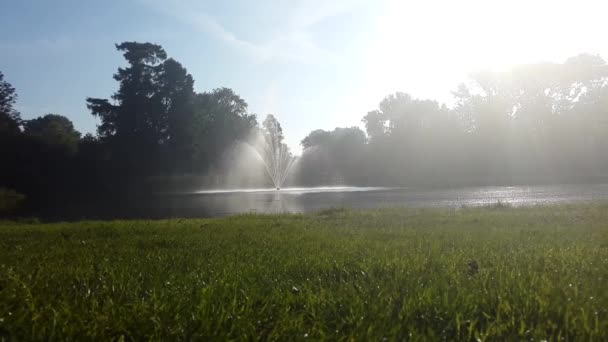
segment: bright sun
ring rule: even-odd
[[[414,80],[420,93],[435,92],[440,82],[449,83],[463,81],[468,72],[484,69],[505,69],[514,64],[547,61],[561,62],[568,57],[584,52],[599,53],[596,42],[604,40],[603,16],[607,6],[599,1],[519,0],[511,1],[472,0],[454,1],[414,1],[386,0],[384,13],[378,20],[367,58],[369,83],[386,90],[402,89],[404,82],[411,85]]]

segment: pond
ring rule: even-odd
[[[494,204],[500,201],[515,206],[524,206],[544,204],[565,203],[598,200],[608,200],[608,184],[578,184],[574,185],[496,186],[449,188],[348,187],[288,188],[279,190],[271,189],[204,190],[185,193],[161,195],[148,203],[146,209],[155,216],[200,217],[222,216],[241,213],[296,213],[316,211],[329,208],[440,207],[480,206]]]

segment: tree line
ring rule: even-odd
[[[608,66],[599,56],[583,54],[559,63],[541,63],[519,66],[507,71],[487,71],[475,73],[454,91],[454,106],[448,107],[433,100],[416,99],[405,93],[395,93],[382,100],[378,108],[367,113],[362,119],[365,130],[355,127],[313,131],[301,141],[303,151],[288,180],[292,185],[447,185],[606,181],[608,174]],[[67,117],[52,113],[30,120],[23,120],[15,108],[17,93],[0,71],[0,212],[9,210],[12,202],[23,202],[21,212],[35,215],[92,216],[119,216],[132,210],[144,199],[154,193],[188,187],[217,187],[225,176],[225,157],[235,146],[268,127],[281,127],[274,116],[269,116],[260,126],[244,100],[228,87],[200,93],[194,92],[194,79],[179,62],[169,57],[161,46],[150,43],[124,42],[115,46],[128,63],[114,74],[119,89],[109,98],[86,98],[87,108],[99,121],[96,134],[80,134]],[[245,167],[258,171],[263,167],[252,162]]]
[[[219,163],[225,151],[237,141],[246,139],[253,129],[258,129],[256,115],[248,113],[248,104],[232,90],[227,88],[217,88],[210,92],[195,93],[193,78],[181,64],[168,56],[161,46],[149,43],[126,42],[115,45],[127,62],[127,66],[119,69],[113,77],[118,83],[118,89],[109,99],[86,98],[87,107],[100,122],[96,134],[80,135],[68,118],[52,113],[32,120],[22,120],[19,112],[14,109],[17,98],[16,90],[0,75],[0,150],[3,166],[0,170],[0,188],[11,189],[26,196],[25,212],[41,215],[60,213],[74,215],[84,215],[91,207],[96,212],[106,211],[110,216],[112,212],[127,211],[140,199],[162,188],[164,176],[175,174],[211,174]]]
[[[328,184],[337,183],[365,185],[431,185],[442,186],[551,183],[558,182],[599,182],[608,180],[608,66],[600,56],[582,54],[568,59],[563,63],[540,63],[518,66],[506,71],[488,71],[473,73],[468,82],[460,85],[453,93],[455,105],[451,108],[432,100],[416,99],[405,93],[395,93],[382,100],[377,109],[369,112],[363,118],[365,132],[357,127],[312,131],[301,143],[305,149],[301,160],[300,181],[307,184]]]

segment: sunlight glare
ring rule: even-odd
[[[410,1],[388,0],[384,3],[384,14],[379,17],[367,57],[368,85],[378,88],[378,94],[403,90],[431,97],[436,97],[438,84],[453,89],[456,83],[464,81],[468,73],[480,70],[504,70],[515,64],[548,61],[562,62],[565,58],[585,52],[600,53],[591,48],[593,42],[601,39],[603,20],[600,15],[607,6],[597,1],[581,1],[574,4],[569,1],[483,1],[479,0],[451,1]],[[404,89],[404,85],[416,84],[416,90]]]

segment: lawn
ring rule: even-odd
[[[486,208],[434,209],[329,210],[305,215],[247,215],[216,219],[55,223],[0,222],[0,340],[211,340],[531,340],[608,340],[608,203],[588,204],[517,208],[500,205]]]

